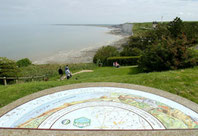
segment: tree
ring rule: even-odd
[[[186,47],[186,41],[182,39],[178,38],[176,40],[170,38],[167,40],[162,41],[157,44],[153,44],[149,49],[145,50],[139,61],[139,68],[141,68],[143,70],[148,72],[153,71],[173,70],[178,69],[191,67],[197,65],[197,58],[194,56],[197,54],[193,54],[188,47],[187,45]]]
[[[131,36],[129,39],[128,45],[124,45],[123,48],[124,48],[124,52],[130,52],[135,49],[136,47],[135,51],[137,51],[136,49],[141,49],[139,50],[143,51],[150,47],[150,45],[155,44],[156,44],[160,41],[164,40],[165,38],[166,40],[168,36],[169,38],[170,32],[167,28],[167,25],[165,24],[159,24],[157,28],[155,29],[148,30],[144,32],[141,33],[141,35],[135,36]],[[130,51],[127,51],[128,50]]]
[[[182,35],[184,28],[184,24],[182,20],[180,18],[176,17],[173,21],[168,24],[168,29],[171,33],[171,35],[175,38],[176,38]]]
[[[19,68],[17,67],[16,62],[8,59],[4,57],[0,57],[0,77],[14,77],[18,76],[19,72]]]
[[[197,65],[198,60],[197,59],[197,53],[191,50],[190,46],[191,47],[198,43],[198,25],[195,24],[197,23],[185,23],[178,17],[169,23],[167,23],[159,24],[157,28],[153,30],[148,30],[144,32],[146,33],[141,33],[141,35],[135,36],[130,38],[129,45],[124,47],[124,51],[127,53],[133,50],[133,48],[138,48],[142,50],[142,52],[143,52],[139,61],[139,67],[145,71],[160,71],[174,69],[178,69],[190,67]]]
[[[102,64],[103,62],[103,65],[107,65],[107,58],[117,56],[119,56],[119,53],[115,47],[111,46],[104,46],[98,50],[95,55],[93,59],[93,62],[96,63],[97,63],[97,62],[99,59]]]

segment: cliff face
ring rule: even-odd
[[[119,35],[128,36],[133,35],[132,28],[133,28],[133,24],[129,23],[124,23],[126,24],[123,24],[111,26],[111,28],[112,28],[114,29],[110,32],[113,34],[117,34]]]
[[[121,29],[123,33],[128,33],[126,34],[132,35],[133,34],[132,30],[133,26],[133,24],[126,23],[121,25]]]

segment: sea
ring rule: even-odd
[[[30,24],[22,25],[16,24],[18,25],[8,24],[0,24],[0,57],[6,57],[10,59],[17,60],[24,58],[28,58],[33,61],[38,61],[43,58],[46,58],[52,56],[61,52],[65,52],[76,51],[88,48],[103,46],[120,39],[120,36],[107,33],[112,30],[108,27],[97,25],[48,25],[44,24],[40,25]]]

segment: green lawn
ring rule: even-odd
[[[55,78],[57,79],[53,81],[43,82],[45,81],[39,82],[33,82],[4,86],[0,86],[0,107],[2,107],[10,103],[11,102],[16,100],[27,95],[37,92],[41,90],[58,86],[77,83],[96,82],[110,82],[125,83],[134,84],[152,87],[160,89],[179,95],[195,102],[198,103],[198,67],[182,70],[170,71],[162,72],[142,73],[138,73],[138,69],[135,67],[122,67],[118,69],[110,67],[104,67],[102,68],[95,68],[93,73],[84,73],[74,76],[71,80],[57,81],[58,77]]]
[[[143,23],[133,23],[133,33],[134,35],[138,35],[145,31],[149,30],[147,29],[152,29],[152,23],[151,22],[145,23],[147,22]]]
[[[152,29],[153,27],[152,26],[152,22],[145,22],[143,23],[133,23],[133,31],[134,35],[141,35],[143,31],[144,32],[148,30],[148,29]],[[184,21],[184,23],[192,24],[195,25],[193,26],[198,25],[198,21]],[[163,24],[167,24],[170,22],[163,22]],[[162,22],[157,22],[160,23]]]

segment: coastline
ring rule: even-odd
[[[91,63],[93,62],[93,58],[97,50],[103,46],[113,46],[117,48],[119,49],[117,50],[121,50],[121,45],[122,45],[128,42],[127,41],[128,37],[132,35],[132,34],[128,33],[128,29],[127,31],[123,30],[123,26],[121,25],[116,25],[112,26],[108,26],[109,30],[107,33],[110,34],[115,35],[119,37],[118,40],[105,43],[106,44],[97,45],[93,47],[84,48],[79,50],[61,51],[55,54],[48,57],[42,58],[33,62],[33,64],[68,64],[85,63]],[[131,33],[132,31],[132,24],[131,27],[128,28],[131,29]]]

